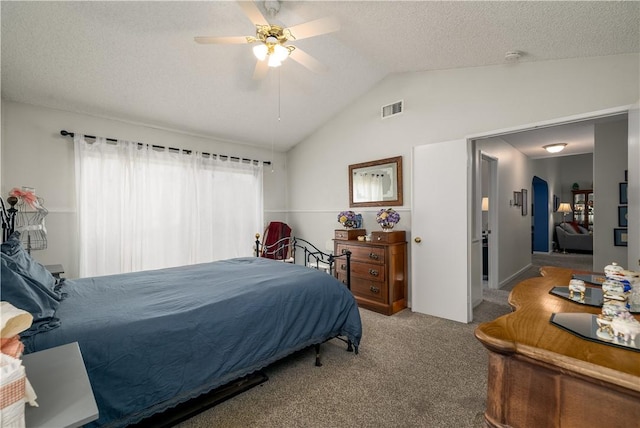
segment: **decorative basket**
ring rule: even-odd
[[[26,379],[25,370],[18,359],[2,354],[1,356],[0,369],[2,372],[0,379],[0,420],[3,428],[21,428],[25,427],[25,419],[24,415],[25,411]]]

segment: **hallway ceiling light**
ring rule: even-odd
[[[557,144],[552,144],[543,146],[543,148],[548,151],[546,152],[553,153],[557,153],[563,150],[567,144],[563,143],[559,143]]]

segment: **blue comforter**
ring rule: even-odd
[[[63,290],[69,295],[60,305],[56,314],[62,322],[61,327],[27,338],[25,345],[28,353],[78,341],[99,409],[99,419],[91,426],[126,426],[264,367],[293,352],[339,335],[345,336],[358,346],[361,336],[361,321],[355,300],[347,288],[330,275],[310,268],[261,258],[240,258],[198,265],[67,281]]]

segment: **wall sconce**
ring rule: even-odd
[[[513,203],[510,205],[514,206],[519,207],[522,205],[522,193],[519,191],[514,191],[513,194]]]

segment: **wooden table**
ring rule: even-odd
[[[550,294],[552,286],[568,286],[572,270],[544,266],[541,270],[542,277],[525,280],[514,287],[508,301],[515,311],[491,322],[480,324],[475,331],[476,337],[489,351],[487,407],[485,413],[485,421],[489,427],[576,427],[631,426],[640,422],[640,353],[583,339],[550,323],[552,313],[580,312],[598,314],[599,308],[580,305]]]

